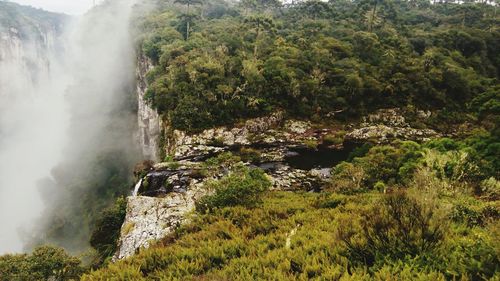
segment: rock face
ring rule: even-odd
[[[392,140],[397,139],[419,141],[426,141],[433,137],[437,137],[440,135],[437,132],[431,129],[420,129],[412,128],[407,122],[401,111],[396,109],[382,109],[373,114],[365,117],[359,128],[352,130],[346,135],[346,139],[353,142],[357,142],[361,143],[370,141],[376,143],[386,143]],[[416,114],[420,118],[426,118],[430,117],[430,112],[425,112],[420,111]]]
[[[199,184],[190,186],[189,189],[183,192],[172,192],[161,198],[139,196],[127,198],[127,213],[124,223],[122,227],[118,250],[114,257],[114,260],[126,258],[136,253],[137,249],[149,247],[151,242],[162,238],[173,231],[175,228],[186,221],[188,213],[194,210],[196,200],[204,194]]]
[[[164,149],[168,152],[167,153],[177,159],[184,159],[195,158],[200,156],[213,154],[221,151],[229,147],[237,145],[241,146],[254,144],[273,143],[277,141],[273,136],[275,132],[273,128],[278,127],[283,121],[283,112],[278,112],[267,117],[257,118],[246,121],[244,125],[232,128],[224,127],[213,128],[194,135],[188,135],[185,131],[173,130],[172,136],[168,137],[169,141]],[[260,140],[255,138],[260,136]]]
[[[147,90],[146,75],[153,67],[151,61],[145,56],[142,55],[138,57],[136,73],[137,77],[137,90],[136,88],[138,105],[138,134],[137,138],[141,147],[144,158],[151,160],[158,161],[160,143],[159,145],[160,133],[160,119],[157,111],[150,106],[145,99],[145,95]]]
[[[56,26],[42,26],[33,21],[32,26],[32,30],[26,31],[27,27],[19,26],[0,27],[0,96],[4,96],[16,92],[32,92],[39,82],[47,80],[51,68],[49,56],[55,52],[58,47],[56,43],[59,34]]]

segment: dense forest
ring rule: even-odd
[[[355,120],[380,108],[401,108],[410,113],[420,110],[432,111],[432,116],[424,121],[409,120],[415,128],[433,128],[447,136],[419,143],[400,140],[385,144],[368,143],[355,149],[346,160],[332,168],[332,177],[319,193],[271,191],[269,179],[261,170],[241,166],[242,154],[227,153],[206,160],[208,174],[213,165],[230,167],[231,173],[208,184],[213,193],[204,197],[198,202],[189,222],[152,246],[125,260],[111,262],[126,210],[125,200],[121,198],[92,222],[93,234],[88,238],[95,251],[80,257],[83,263],[59,249],[46,246],[36,248],[33,254],[0,256],[0,280],[44,280],[54,276],[57,280],[278,280],[498,280],[500,276],[500,21],[496,2],[410,1],[376,0],[299,1],[286,4],[273,0],[243,0],[239,2],[216,0],[177,0],[173,2],[159,1],[153,12],[135,17],[135,29],[138,54],[154,66],[148,73],[147,100],[172,128],[194,133],[216,126],[237,124],[247,119],[282,111],[290,118],[310,121],[317,124]]]
[[[291,116],[319,121],[330,113],[341,112],[345,118],[362,115],[380,107],[402,107],[428,109],[440,112],[431,122],[433,126],[475,120],[477,116],[486,120],[491,113],[498,112],[498,76],[500,72],[500,36],[496,7],[482,3],[467,3],[459,5],[448,2],[432,5],[427,1],[310,1],[284,6],[274,1],[245,1],[232,5],[221,2],[185,2],[193,7],[176,13],[174,7],[147,17],[143,24],[144,35],[143,52],[157,65],[148,78],[151,85],[148,96],[154,106],[170,119],[175,128],[194,131],[217,125],[233,123],[242,118],[265,114],[282,108]]]

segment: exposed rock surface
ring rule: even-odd
[[[151,242],[162,238],[169,234],[178,226],[188,220],[189,214],[194,210],[196,201],[208,192],[203,185],[209,180],[220,178],[227,174],[230,170],[223,168],[207,177],[199,173],[199,168],[192,164],[180,166],[179,168],[167,168],[168,164],[156,165],[156,170],[151,171],[142,179],[137,196],[130,196],[127,200],[127,212],[125,220],[122,226],[118,249],[113,260],[126,258],[134,254],[141,248],[148,248]],[[329,170],[315,170],[307,171],[293,168],[281,162],[269,162],[258,165],[270,176],[274,189],[283,190],[318,190],[324,180],[328,179]],[[255,166],[248,163],[239,163],[240,165]]]
[[[283,121],[283,112],[278,112],[270,116],[253,119],[246,121],[243,125],[232,128],[224,127],[220,127],[206,130],[198,134],[190,135],[183,131],[174,130],[171,137],[168,138],[172,141],[167,144],[166,151],[177,159],[183,159],[190,158],[206,154],[211,154],[219,152],[229,147],[237,145],[268,144],[277,142],[273,128],[280,126]],[[283,140],[286,136],[286,132],[282,132],[283,135]]]
[[[431,129],[420,129],[412,128],[407,122],[401,111],[397,109],[382,109],[373,114],[365,117],[359,128],[354,129],[346,134],[346,140],[357,142],[363,142],[386,143],[392,140],[397,139],[419,141],[426,141],[433,137],[437,137],[440,135],[437,132]],[[417,111],[417,116],[424,119],[430,117],[430,112]]]
[[[207,180],[220,178],[229,172],[229,168],[223,166],[214,173],[204,173],[202,163],[206,158],[214,156],[223,151],[231,151],[238,155],[245,149],[250,150],[258,154],[257,158],[239,164],[263,169],[270,177],[275,190],[295,190],[318,191],[330,177],[331,167],[345,159],[352,148],[347,143],[331,146],[322,143],[327,135],[335,135],[339,129],[329,128],[314,128],[310,122],[294,120],[284,120],[283,113],[278,112],[270,116],[249,120],[240,126],[232,128],[223,127],[206,130],[198,134],[190,135],[180,131],[164,129],[171,132],[164,149],[178,161],[174,163],[162,163],[155,165],[154,169],[146,173],[138,187],[138,196],[128,198],[129,204],[120,242],[120,247],[115,258],[120,259],[134,254],[138,248],[149,246],[150,241],[161,238],[171,232],[177,225],[186,221],[189,213],[194,209],[195,201],[208,192],[202,187]],[[369,141],[383,143],[395,138],[421,140],[437,135],[435,131],[414,129],[410,127],[401,113],[396,108],[380,111],[367,117],[359,124],[351,124],[344,139],[359,142]],[[162,197],[153,198],[144,196]]]
[[[127,213],[124,223],[122,227],[118,250],[114,257],[115,260],[125,258],[135,254],[138,249],[149,247],[152,241],[160,239],[173,231],[173,230],[187,219],[187,214],[194,210],[196,200],[204,194],[200,184],[192,184],[187,191],[179,192],[172,192],[161,198],[139,196],[127,198]]]
[[[138,139],[144,158],[151,160],[158,161],[160,144],[159,145],[160,135],[160,118],[156,110],[151,107],[146,101],[145,96],[147,90],[146,75],[153,67],[151,61],[145,56],[138,57],[136,73],[138,79],[136,93],[137,93],[138,107]]]

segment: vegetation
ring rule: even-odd
[[[212,194],[201,198],[197,203],[196,209],[200,212],[212,211],[216,208],[220,208],[239,205],[249,207],[254,206],[258,204],[263,193],[268,190],[271,184],[269,180],[263,171],[259,169],[238,168],[233,173],[221,179],[221,180],[209,182],[206,187]]]
[[[81,254],[90,250],[90,244],[94,244],[99,255],[96,259],[103,261],[114,247],[112,242],[116,237],[116,228],[120,223],[123,210],[119,210],[115,202],[119,197],[128,195],[133,184],[131,171],[133,170],[132,162],[128,155],[120,151],[105,151],[96,156],[89,154],[54,168],[53,179],[41,181],[39,187],[43,196],[47,201],[47,208],[44,213],[45,220],[38,231],[31,236],[29,248],[33,248],[39,245],[50,244],[62,247],[72,254]],[[58,192],[58,200],[54,201],[53,192]],[[99,238],[102,232],[110,236]],[[118,201],[120,205],[124,208],[125,202]]]
[[[261,151],[243,148],[234,153],[226,152],[205,161],[198,172],[210,178],[223,170],[228,174],[206,184],[209,194],[198,201],[189,222],[148,249],[142,249],[136,256],[114,263],[105,263],[114,251],[125,212],[125,202],[121,199],[104,213],[110,199],[124,194],[129,184],[128,172],[119,153],[104,156],[96,161],[88,176],[79,174],[65,205],[76,204],[71,213],[57,217],[48,232],[51,239],[74,235],[80,238],[92,232],[90,243],[97,251],[101,268],[88,271],[80,278],[84,280],[498,280],[500,276],[500,141],[499,118],[500,32],[496,6],[485,3],[442,1],[432,4],[427,1],[304,1],[285,6],[276,1],[243,1],[233,4],[220,1],[179,0],[174,3],[161,3],[156,11],[140,19],[142,53],[155,65],[148,75],[148,100],[174,128],[192,132],[282,110],[289,116],[318,122],[334,116],[340,120],[360,116],[381,107],[405,107],[410,114],[417,114],[417,109],[431,110],[434,114],[423,123],[409,119],[415,127],[432,127],[446,133],[455,124],[465,125],[456,138],[439,138],[425,142],[399,141],[383,145],[365,144],[351,153],[346,161],[332,167],[332,180],[318,193],[269,192],[270,180],[262,170],[241,167],[240,161],[255,163],[260,161]],[[63,280],[73,278],[82,272],[78,262],[57,250],[42,249],[42,261],[57,256],[57,263],[42,263],[28,255],[0,257],[0,278],[7,275],[9,280],[34,280],[52,277]],[[305,143],[309,148],[342,144],[345,131],[338,131],[318,141],[312,140]],[[136,176],[144,175],[154,164],[144,162],[136,168]],[[56,174],[55,178],[61,186],[65,178]],[[45,271],[35,266],[41,263],[51,271]],[[134,225],[124,225],[122,231],[127,232]],[[221,139],[214,139],[212,145],[221,145]],[[94,185],[92,192],[82,186]],[[175,167],[172,157],[164,157]],[[82,218],[74,222],[67,218]]]
[[[461,140],[442,138],[419,144],[412,142],[398,142],[388,145],[359,148],[349,160],[334,167],[332,183],[322,193],[265,192],[266,179],[262,171],[233,168],[235,172],[208,185],[216,192],[201,200],[191,222],[148,249],[131,258],[83,276],[83,280],[131,279],[138,280],[158,279],[177,280],[337,280],[342,278],[346,280],[495,280],[499,278],[500,252],[498,237],[500,217],[498,170],[494,147],[499,143],[498,137],[485,132],[475,132],[474,136]],[[230,163],[236,157],[227,154],[207,161],[215,164]]]
[[[18,36],[22,38],[26,38],[38,36],[41,36],[40,31],[41,29],[52,30],[58,32],[62,30],[63,23],[68,20],[67,16],[60,14],[45,11],[26,6],[19,5],[14,3],[4,1],[0,1],[0,32],[6,32],[10,30],[10,28],[15,28]]]
[[[324,2],[310,0],[283,7],[275,1],[244,1],[234,4],[211,1],[193,7],[186,22],[186,12],[169,4],[142,21],[143,52],[156,66],[148,75],[150,86],[147,95],[151,103],[179,129],[195,131],[223,124],[234,123],[240,119],[266,114],[278,109],[284,110],[290,116],[322,121],[328,113],[337,112],[346,117],[361,115],[381,107],[403,107],[434,110],[437,114],[424,125],[445,129],[451,124],[479,118],[483,123],[495,126],[494,114],[498,114],[499,94],[498,82],[500,61],[498,18],[494,6],[477,3],[457,4],[449,1],[432,4],[423,1],[336,1]],[[339,140],[329,137],[334,144]]]
[[[83,274],[83,269],[80,265],[80,260],[66,254],[63,249],[47,246],[43,246],[35,249],[31,254],[24,254],[0,256],[0,281],[27,281],[50,280],[77,280],[82,272]]]
[[[427,193],[423,194],[410,191],[393,194],[368,193],[340,198],[334,194],[302,194],[282,192],[272,192],[265,195],[262,205],[252,208],[237,206],[218,209],[210,213],[196,216],[191,224],[184,226],[151,249],[145,250],[131,259],[121,261],[106,268],[84,276],[82,280],[143,280],[154,279],[177,280],[192,280],[200,278],[207,280],[335,280],[342,277],[348,280],[386,280],[393,277],[402,280],[442,280],[463,277],[465,281],[498,276],[498,244],[489,228],[498,227],[498,220],[485,227],[468,228],[448,218],[445,210],[438,204],[430,204],[425,201],[433,198]],[[456,204],[459,199],[440,199],[439,203]],[[295,236],[290,234],[296,228]],[[474,204],[481,203],[473,199]]]
[[[105,210],[101,216],[97,220],[95,228],[90,237],[90,244],[99,254],[99,259],[98,263],[102,263],[108,261],[113,256],[116,251],[122,225],[125,219],[127,202],[122,196],[116,202],[114,206]]]

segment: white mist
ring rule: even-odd
[[[123,99],[123,86],[133,81],[134,59],[133,45],[129,32],[129,22],[134,0],[115,0],[106,2],[70,24],[64,34],[58,38],[54,33],[44,34],[45,39],[20,40],[4,36],[0,42],[0,254],[10,252],[19,252],[23,250],[22,231],[26,236],[39,223],[42,212],[51,206],[45,206],[41,199],[37,184],[42,178],[50,178],[52,168],[83,152],[87,154],[98,153],[104,149],[95,140],[98,134],[105,132],[107,126],[118,120],[112,120],[110,116]],[[52,194],[56,199],[58,194]]]

